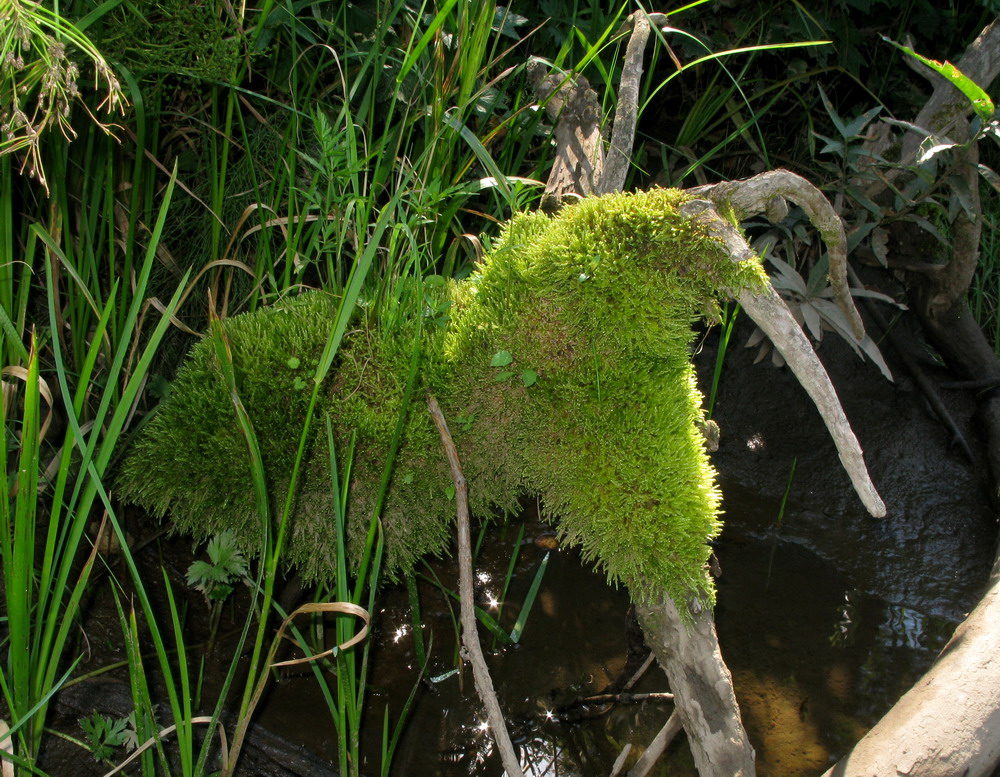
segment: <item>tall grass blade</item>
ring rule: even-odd
[[[550,555],[547,551],[534,576],[517,619],[509,635],[510,641],[516,644],[519,642],[541,585],[546,570]]]

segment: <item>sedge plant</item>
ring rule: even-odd
[[[96,551],[87,552],[85,529],[93,509],[103,509],[120,539],[125,537],[114,516],[105,481],[118,442],[132,415],[132,407],[145,381],[153,357],[179,301],[179,290],[165,307],[165,314],[142,346],[133,352],[138,322],[158,237],[169,207],[171,190],[168,186],[121,333],[105,367],[105,390],[99,395],[96,410],[86,405],[95,386],[94,374],[122,288],[114,282],[107,299],[96,305],[89,348],[83,353],[78,373],[68,367],[66,355],[57,337],[51,341],[54,377],[64,404],[61,409],[68,421],[63,440],[50,466],[43,454],[40,398],[42,390],[38,337],[32,336],[27,370],[7,368],[5,374],[23,376],[22,393],[5,381],[3,438],[18,451],[19,465],[14,480],[5,474],[5,492],[14,496],[0,505],[0,555],[3,561],[3,585],[8,618],[7,660],[0,669],[0,684],[9,713],[16,749],[13,761],[30,770],[41,745],[49,702],[74,664],[71,639],[83,594],[94,568]],[[54,266],[65,259],[53,237],[36,225],[32,229],[49,250],[54,261],[45,265],[51,331],[58,331]],[[20,405],[20,430],[14,443],[8,423]],[[70,374],[78,378],[75,388],[70,388]],[[39,511],[44,492],[46,512]]]

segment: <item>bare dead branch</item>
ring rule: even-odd
[[[650,31],[650,22],[645,12],[637,11],[629,17],[633,30],[628,43],[620,84],[611,140],[604,171],[597,184],[597,195],[617,192],[623,189],[631,161],[637,120],[639,91],[643,70],[643,58]]]
[[[785,199],[801,207],[818,231],[827,247],[829,258],[829,277],[837,303],[851,324],[855,336],[860,340],[864,335],[863,323],[851,297],[847,277],[847,241],[843,225],[838,215],[824,194],[809,181],[787,170],[774,170],[743,180],[726,182],[690,189],[690,193],[710,199],[716,206],[725,210],[731,209],[736,220],[741,221],[763,212],[773,222],[780,221],[788,211]]]
[[[478,637],[474,605],[470,520],[468,502],[468,486],[462,470],[458,452],[442,412],[435,398],[429,395],[428,402],[429,410],[440,436],[453,476],[458,523],[461,616],[463,654],[472,664],[474,680],[477,692],[486,709],[488,721],[508,777],[524,776],[509,736]]]
[[[836,444],[841,461],[866,509],[874,516],[883,517],[887,511],[868,474],[861,448],[846,417],[834,387],[810,343],[782,299],[769,285],[764,292],[756,294],[744,290],[738,297],[740,304],[770,339],[785,359],[800,383],[813,400]],[[703,222],[711,235],[723,242],[734,261],[742,261],[754,255],[741,232],[728,221],[719,215],[712,204],[704,200],[693,200],[682,206],[680,211]]]

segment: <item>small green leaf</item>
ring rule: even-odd
[[[455,485],[449,485],[445,490],[446,497],[450,500],[454,500],[456,492]]]
[[[206,592],[206,594],[209,600],[215,602],[224,602],[233,590],[231,585],[221,583],[213,586]]]
[[[513,363],[513,358],[510,352],[505,350],[500,350],[493,357],[490,364],[491,367],[503,367]]]
[[[300,365],[300,360],[296,357],[293,356],[288,359],[286,363],[289,368],[294,369],[298,369]]]
[[[522,381],[525,387],[529,387],[536,384],[538,377],[537,372],[530,369],[522,371],[521,375]]]
[[[511,371],[504,371],[497,374],[494,379],[497,382],[505,381],[516,374],[515,372]]]
[[[305,380],[301,378],[297,377],[293,383],[293,387],[297,390],[303,390],[307,384]]]
[[[404,474],[402,481],[403,484],[412,484],[415,476],[412,471]]]

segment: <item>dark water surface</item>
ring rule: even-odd
[[[883,520],[867,516],[854,494],[816,411],[788,371],[751,363],[754,354],[738,347],[728,355],[715,412],[723,431],[721,448],[714,456],[724,497],[726,528],[716,550],[722,568],[716,613],[720,638],[762,776],[817,775],[851,747],[928,667],[980,594],[995,553],[996,522],[982,463],[965,461],[948,433],[903,375],[892,385],[834,340],[821,351],[890,513]],[[598,718],[561,720],[559,706],[601,691],[625,670],[629,655],[628,598],[585,567],[571,549],[552,550],[544,584],[519,646],[491,651],[491,673],[528,775],[607,776],[624,745],[631,744],[634,759],[669,716],[669,703],[621,704]],[[470,677],[447,676],[457,663],[453,619],[439,590],[421,586],[427,637],[433,634],[433,653],[424,689],[398,753],[394,775],[502,775]],[[396,715],[416,675],[406,594],[390,591],[385,598],[373,677],[372,721],[380,721],[386,702]],[[334,759],[335,739],[315,686],[279,686],[264,717],[265,725]],[[516,522],[503,533],[493,532],[478,566],[480,605],[498,597],[516,534]],[[536,568],[547,551],[531,542],[548,529],[528,514],[525,538],[502,622],[509,629]],[[974,398],[958,391],[943,396],[963,432],[975,443]],[[679,737],[654,773],[684,776],[695,774],[683,737]],[[663,673],[654,665],[632,691],[668,691]],[[433,566],[447,585],[457,588],[454,571],[445,563]],[[714,365],[710,343],[698,361]]]
[[[995,554],[996,520],[982,463],[965,461],[949,435],[903,378],[890,385],[835,342],[822,350],[855,431],[890,514],[882,520],[867,515],[853,493],[816,411],[788,372],[750,363],[754,354],[739,348],[728,357],[715,410],[723,441],[713,460],[720,473],[726,527],[715,551],[721,563],[716,616],[722,647],[763,777],[817,775],[848,749],[926,669],[979,596]],[[548,554],[546,574],[519,645],[499,648],[480,630],[502,706],[527,775],[606,777],[625,745],[635,759],[671,714],[665,702],[625,703],[605,711],[572,703],[604,689],[643,661],[626,591],[612,589],[570,549],[552,547],[552,532],[530,507],[523,518],[490,528],[476,566],[478,603],[510,630],[537,569]],[[432,645],[430,661],[395,762],[394,776],[502,775],[468,669],[459,675],[456,643],[457,603],[428,580],[419,582],[425,640]],[[257,777],[332,775],[338,757],[335,728],[310,670],[274,684],[257,721],[281,739],[271,741],[258,730],[259,758],[240,761],[245,773]],[[363,774],[377,774],[383,714],[394,721],[418,678],[408,596],[400,587],[382,592],[375,618]],[[191,646],[206,641],[206,602],[184,584],[191,541],[176,538],[152,544],[138,558],[146,580],[158,580],[163,566],[185,604]],[[55,727],[80,737],[77,719],[96,710],[119,718],[130,712],[131,698],[122,676],[102,685],[82,683],[61,696]],[[123,659],[120,627],[108,586],[95,586],[86,621],[87,654],[80,671],[98,670]],[[214,700],[225,666],[221,660],[240,626],[247,596],[241,589],[223,619],[221,646],[205,663],[203,699]],[[54,737],[48,760],[51,774],[104,774],[105,768]],[[684,737],[677,738],[654,774],[684,777],[695,775]],[[944,393],[962,431],[975,443],[974,398],[960,392]],[[668,692],[663,673],[654,665],[632,689],[632,693]],[[457,590],[455,564],[443,559],[424,569],[446,587]],[[501,591],[521,525],[524,530],[509,591]],[[714,365],[714,354],[707,348],[700,361]],[[138,534],[152,531],[139,519]]]
[[[717,622],[723,649],[757,755],[759,775],[815,775],[847,750],[927,668],[954,626],[944,619],[896,606],[851,588],[846,579],[808,550],[791,542],[738,536],[731,531],[716,549],[724,573],[718,582]],[[530,517],[502,624],[510,628],[535,569],[548,551],[549,561],[542,589],[519,645],[492,651],[490,669],[527,774],[587,777],[610,774],[615,759],[627,743],[637,757],[669,715],[670,703],[621,704],[599,718],[565,721],[557,713],[559,706],[601,691],[624,670],[627,661],[627,597],[581,563],[575,551],[539,549],[531,540],[547,527]],[[457,673],[425,684],[398,753],[394,774],[448,777],[502,774],[467,667],[461,683]],[[416,671],[406,593],[396,590],[385,597],[373,677],[372,722],[380,721],[386,701],[396,714],[414,682]],[[336,740],[321,698],[310,679],[277,685],[261,721],[269,729],[336,761]],[[433,633],[433,652],[428,677],[440,678],[455,667],[454,631],[440,591],[422,586],[427,636]],[[516,530],[508,528],[508,540],[489,543],[478,569],[480,603],[486,605],[499,594]],[[677,739],[659,773],[675,775],[695,774],[682,736]],[[663,673],[654,664],[633,692],[669,691]],[[450,585],[454,580],[449,565],[438,564],[435,571]],[[483,632],[484,648],[490,649],[489,637]]]

